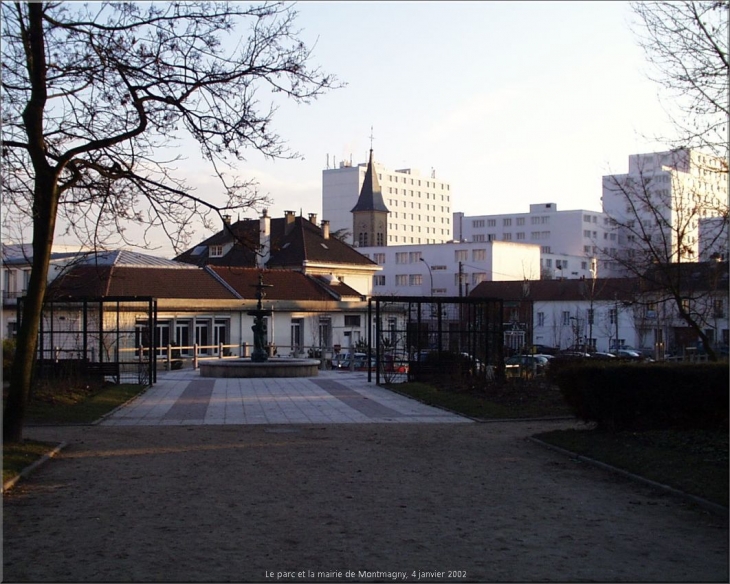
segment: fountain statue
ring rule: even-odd
[[[272,315],[272,310],[265,310],[262,302],[266,295],[264,289],[273,286],[264,284],[263,274],[259,274],[258,283],[250,286],[256,288],[257,307],[253,310],[248,310],[247,314],[254,317],[254,323],[252,327],[253,334],[254,348],[250,358],[216,359],[202,361],[200,367],[200,377],[259,378],[284,377],[317,377],[320,361],[316,359],[278,358],[269,358],[266,348],[267,328],[264,317]]]
[[[254,317],[254,324],[252,327],[253,332],[254,348],[251,357],[251,362],[262,363],[268,361],[268,355],[265,348],[265,344],[267,337],[267,331],[266,322],[263,316],[270,316],[272,311],[263,309],[262,301],[265,297],[264,288],[273,287],[263,283],[263,274],[259,274],[259,282],[251,286],[256,288],[257,308],[246,313]]]

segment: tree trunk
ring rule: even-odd
[[[40,180],[36,179],[36,185],[34,217],[32,269],[26,297],[22,309],[22,317],[16,343],[16,353],[11,372],[9,392],[3,415],[3,441],[8,443],[21,441],[32,379],[37,343],[49,268],[55,225],[57,202],[56,182],[54,174],[48,173]]]

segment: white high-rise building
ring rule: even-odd
[[[609,232],[607,217],[602,212],[586,210],[573,210],[559,211],[555,203],[530,204],[528,213],[516,213],[493,215],[467,216],[460,212],[454,213],[454,228],[455,240],[463,242],[487,242],[496,241],[538,245],[540,250],[541,277],[545,279],[558,278],[574,279],[582,277],[589,278],[594,277],[596,268],[600,277],[611,277],[610,266],[598,261],[600,250],[604,247],[616,246],[616,235]]]
[[[423,176],[418,170],[412,169],[391,170],[374,160],[373,164],[381,190],[383,199],[388,211],[387,245],[431,244],[452,241],[452,198],[451,186],[448,182],[436,177],[435,172],[428,176]],[[365,177],[368,163],[364,162],[354,166],[348,162],[341,162],[338,168],[322,170],[322,194],[323,218],[329,221],[332,232],[343,230],[353,234],[353,216],[351,211],[357,203]],[[346,241],[352,245],[353,239],[351,234]]]
[[[616,230],[620,246],[628,251],[648,248],[645,241],[651,241],[654,250],[661,250],[662,261],[697,261],[701,258],[700,239],[700,221],[718,216],[727,211],[728,196],[727,183],[727,160],[687,149],[673,151],[629,155],[629,173],[603,176],[603,211],[619,224]]]

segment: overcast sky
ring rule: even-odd
[[[283,104],[274,119],[275,129],[305,160],[267,161],[252,151],[238,169],[245,178],[255,178],[274,201],[269,215],[279,216],[287,209],[322,215],[321,178],[329,154],[330,166],[350,157],[355,164],[366,161],[373,126],[375,159],[390,168],[414,168],[451,182],[453,210],[472,215],[528,211],[530,203],[553,202],[561,209],[600,209],[601,175],[626,171],[630,154],[664,149],[653,137],[671,132],[658,97],[659,87],[645,77],[649,66],[630,29],[632,11],[626,2],[368,2],[301,2],[296,7],[304,41],[315,45],[313,61],[348,85],[306,105]],[[185,170],[201,194],[220,192],[193,150]],[[198,241],[211,234],[201,231]]]

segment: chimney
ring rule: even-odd
[[[291,231],[294,225],[295,221],[295,211],[285,211],[285,235],[288,235]]]
[[[225,214],[227,215],[222,215],[222,219],[225,227],[225,225],[231,226],[231,215]]]
[[[321,224],[322,236],[325,240],[330,238],[330,222],[327,220],[322,220]]]
[[[310,222],[316,225],[317,223],[317,214],[315,213],[310,213],[308,214],[309,220]]]
[[[259,232],[259,249],[256,258],[257,268],[264,268],[269,260],[270,258],[270,222],[271,220],[267,213],[267,209],[264,209],[260,219]]]

